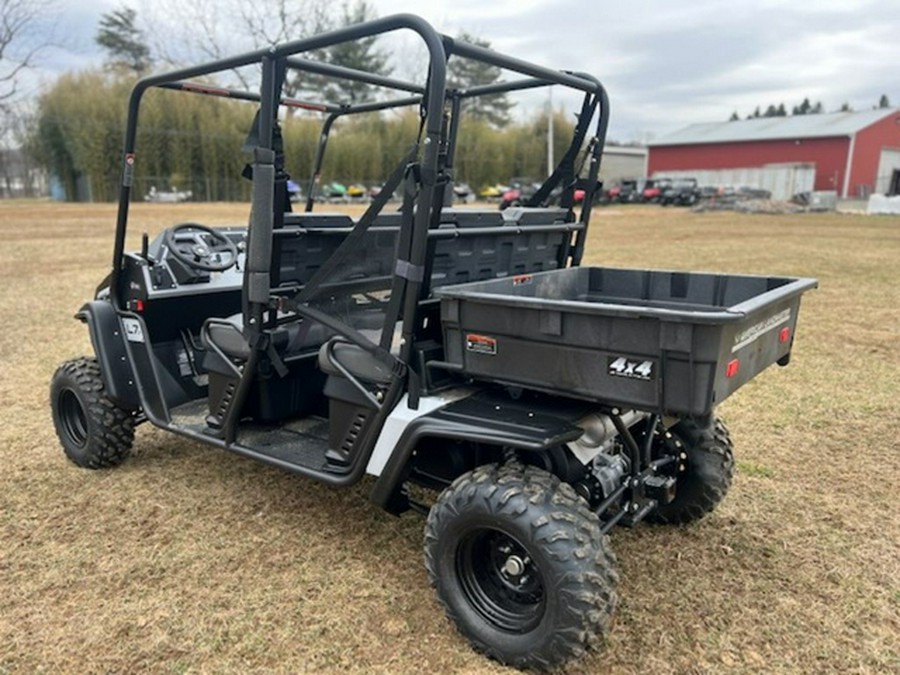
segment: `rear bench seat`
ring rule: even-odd
[[[534,234],[533,238],[518,239],[528,234],[520,229],[506,234],[487,234],[463,238],[439,238],[433,255],[431,287],[504,275],[553,269],[557,266],[556,251],[566,233],[550,234],[558,239],[548,243],[548,235]],[[285,217],[285,227],[274,232],[272,278],[273,286],[297,286],[307,282],[325,259],[331,255],[343,239],[337,234],[325,234],[330,229],[351,230],[355,223],[348,215],[337,213],[287,213]],[[440,228],[518,228],[565,223],[568,211],[560,208],[536,208],[514,207],[502,211],[459,208],[442,209]],[[276,350],[285,357],[309,352],[322,346],[335,333],[321,324],[293,321],[272,328],[270,334]],[[210,340],[230,358],[247,359],[251,350],[243,334],[243,316],[239,313],[207,323],[202,333],[204,340]],[[372,227],[399,230],[402,218],[400,211],[378,215]],[[380,332],[383,314],[373,311],[371,319],[367,318],[356,326],[364,331]],[[383,245],[380,256],[385,258],[381,267],[392,270],[393,252]],[[320,235],[306,231],[315,229],[325,230]]]

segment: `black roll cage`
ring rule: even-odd
[[[333,123],[341,116],[418,105],[422,119],[424,154],[420,164],[420,187],[409,234],[408,263],[415,268],[424,268],[428,230],[443,204],[435,202],[436,189],[452,167],[461,102],[474,97],[558,85],[584,92],[584,102],[569,150],[539,192],[532,205],[539,205],[558,184],[563,184],[562,205],[572,212],[575,183],[575,157],[582,148],[595,112],[599,111],[595,132],[589,143],[587,175],[578,185],[586,191],[579,219],[583,227],[578,231],[571,255],[572,265],[579,265],[582,255],[609,117],[609,102],[604,88],[596,78],[583,73],[552,70],[441,35],[421,17],[399,14],[228,58],[141,79],[134,87],[129,100],[109,299],[118,310],[124,310],[123,276],[124,250],[136,152],[137,124],[142,97],[149,88],[162,88],[260,103],[256,161],[262,166],[269,162],[274,149],[273,133],[280,106],[325,113],[306,206],[311,212],[314,188]],[[427,48],[429,60],[427,80],[422,85],[306,59],[298,55],[350,41],[381,35],[405,28],[418,34]],[[261,170],[255,174],[244,286],[245,306],[251,331],[260,330],[267,303],[274,215],[273,211],[274,171]],[[343,106],[282,97],[281,90],[287,70],[316,74],[378,86],[407,95],[390,100]],[[447,90],[446,67],[449,57],[472,59],[520,74],[524,78],[461,90]],[[259,93],[227,89],[191,80],[259,63],[263,74]],[[406,287],[403,314],[407,323],[413,319],[423,280],[411,278]],[[448,129],[445,110],[448,103],[452,112]]]

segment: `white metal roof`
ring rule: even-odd
[[[827,113],[781,117],[765,117],[725,122],[693,124],[648,143],[651,146],[686,145],[747,141],[835,137],[849,136],[900,110],[895,108],[868,110],[869,111]]]

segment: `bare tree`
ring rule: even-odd
[[[319,0],[304,0],[300,2],[285,0],[273,0],[268,3],[261,3],[254,0],[241,0],[239,3],[242,22],[257,47],[264,47],[295,40],[320,32],[330,25],[327,13],[327,4]]]
[[[180,0],[164,0],[159,3],[163,16],[172,15],[181,18],[177,25],[161,22],[146,27],[157,61],[173,68],[185,66],[200,59],[219,60],[238,51],[239,47],[234,44],[237,27],[235,21],[221,18],[236,16],[237,0],[194,0],[187,5]],[[234,76],[245,89],[249,87],[248,78],[238,70],[234,70]]]
[[[0,0],[0,107],[7,108],[19,92],[20,81],[22,73],[32,67],[39,51],[49,44],[49,34],[42,35],[38,29],[39,20],[50,10],[50,4],[44,0]]]
[[[179,17],[178,24],[151,29],[155,49],[159,60],[171,66],[180,66],[201,59],[219,60],[244,50],[258,49],[309,36],[327,29],[330,25],[325,0],[273,0],[263,3],[256,0],[192,0],[189,4],[179,0],[167,0],[162,3],[165,14]],[[232,76],[243,89],[254,89],[258,83],[256,71],[251,69],[235,69]],[[285,95],[294,96],[297,90],[292,82],[285,82]]]

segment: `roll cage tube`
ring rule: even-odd
[[[333,112],[325,119],[320,134],[313,168],[308,183],[307,197],[304,212],[313,212],[316,187],[321,170],[332,126],[340,117],[351,114],[371,112],[416,105],[421,105],[422,101],[421,95],[392,101],[351,106],[347,106]]]
[[[117,308],[122,309],[121,275],[134,170],[138,118],[141,100],[147,89],[245,66],[268,59],[275,60],[345,42],[369,37],[402,29],[412,30],[421,37],[429,52],[430,63],[426,94],[428,101],[443,101],[446,75],[446,59],[441,38],[431,25],[419,17],[407,14],[398,14],[266,49],[257,50],[230,58],[142,79],[136,84],[129,99],[123,155],[123,162],[110,283],[110,299]],[[424,166],[434,169],[437,163],[436,143],[441,123],[441,105],[435,105],[426,118],[427,136],[432,139],[425,153]],[[271,146],[271,126],[267,138],[261,130],[260,143]],[[261,104],[266,105],[265,92],[261,91]],[[427,210],[427,204],[423,201],[420,211]]]
[[[402,256],[412,265],[423,265],[428,225],[432,218],[433,196],[437,176],[446,86],[446,62],[450,55],[469,58],[525,75],[526,79],[497,83],[452,93],[456,99],[522,90],[557,84],[596,95],[600,103],[600,118],[592,152],[588,189],[595,185],[608,118],[608,100],[602,86],[592,76],[548,69],[440,35],[425,20],[413,15],[399,14],[266,49],[262,49],[225,59],[142,79],[134,87],[129,102],[110,288],[111,299],[115,306],[122,308],[121,273],[134,167],[138,112],[144,92],[151,87],[156,87],[265,103],[265,95],[231,90],[185,80],[267,61],[280,67],[307,71],[417,94],[405,99],[352,106],[314,103],[281,97],[269,101],[273,122],[277,105],[315,110],[333,116],[381,110],[406,105],[425,104],[425,154],[422,164],[423,183],[410,248]],[[401,29],[413,30],[422,38],[429,50],[430,68],[425,87],[419,85],[339,66],[308,61],[295,55],[340,43],[390,32]],[[408,291],[404,316],[409,316],[422,283],[412,282]],[[451,167],[457,125],[452,116],[447,148]],[[573,262],[577,265],[584,242],[585,231],[581,231]],[[585,201],[581,216],[586,228],[590,213],[590,201]],[[260,138],[261,147],[271,146],[271,123],[268,133]],[[441,101],[440,105],[426,105],[430,101]]]

